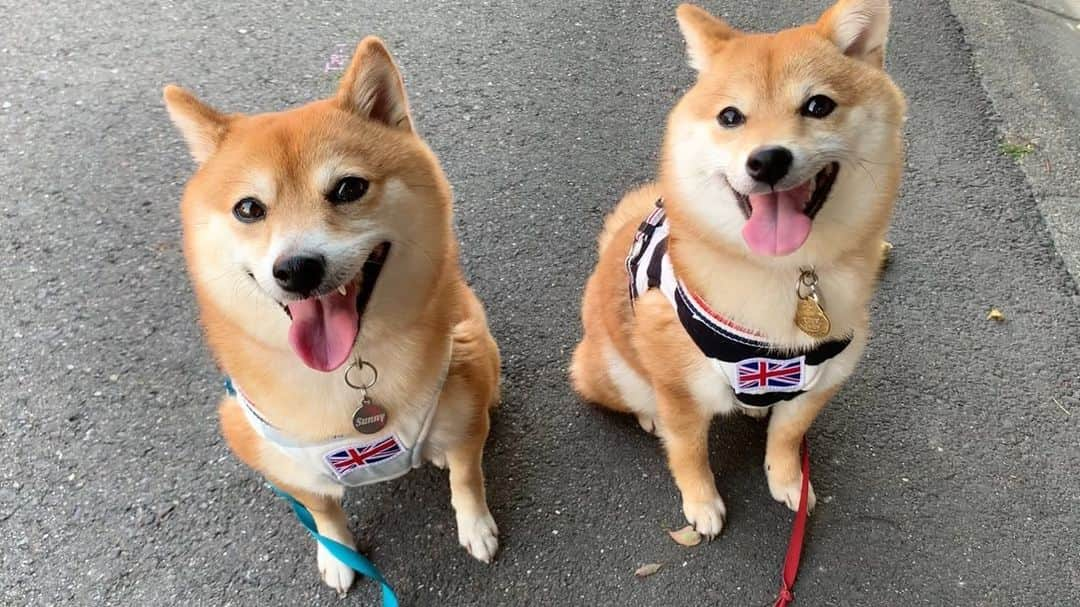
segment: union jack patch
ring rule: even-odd
[[[324,458],[339,479],[355,470],[389,460],[403,453],[403,447],[397,440],[395,436],[390,436],[377,442],[365,445],[359,444],[326,454]]]
[[[753,358],[740,361],[737,365],[737,384],[734,388],[736,392],[764,393],[769,392],[790,392],[802,390],[805,374],[805,355],[794,359],[780,360],[765,358]]]

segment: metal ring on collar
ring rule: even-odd
[[[351,365],[347,370],[345,374],[345,383],[350,387],[357,390],[367,390],[376,384],[378,377],[378,372],[376,367],[368,361],[358,360]],[[371,381],[366,383],[357,383],[350,379],[350,373],[355,369],[358,373],[366,368],[370,368],[372,375]]]
[[[801,299],[807,299],[812,298],[816,295],[818,279],[816,272],[813,266],[800,268],[800,274],[796,282],[796,290],[797,296]],[[804,295],[804,288],[807,293]]]

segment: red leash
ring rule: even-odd
[[[802,550],[808,513],[807,509],[809,486],[809,452],[806,440],[804,435],[801,447],[801,460],[802,476],[799,506],[796,515],[782,571],[782,582],[778,597],[772,607],[786,607],[795,600],[792,591],[796,578]]]

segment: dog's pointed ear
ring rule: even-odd
[[[816,25],[821,34],[832,41],[844,54],[880,68],[883,66],[891,12],[889,0],[840,0],[821,16]]]
[[[197,163],[201,164],[214,154],[224,137],[232,118],[221,113],[197,99],[194,94],[181,87],[170,84],[163,89],[163,96],[166,107],[171,119],[187,142],[190,152]]]
[[[690,4],[682,4],[677,9],[676,14],[679,26],[686,41],[689,65],[699,72],[707,69],[713,56],[726,41],[736,36],[738,32],[722,20],[712,15],[700,7]]]
[[[337,103],[344,109],[370,120],[382,123],[390,127],[411,131],[413,127],[402,77],[384,43],[378,37],[370,36],[360,42],[350,63],[342,78],[336,97]]]

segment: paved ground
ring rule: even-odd
[[[1028,178],[1057,247],[1076,281],[1080,281],[1080,196],[1075,189],[1080,182],[1080,81],[1080,0],[950,0],[950,4],[961,23],[973,48],[975,62],[1001,121],[1002,140],[1009,144],[1032,147],[1019,162]]]
[[[0,604],[372,605],[375,591],[365,584],[342,601],[316,581],[313,544],[278,501],[229,456],[214,427],[220,383],[200,341],[178,246],[177,199],[192,164],[158,101],[161,84],[182,81],[226,109],[265,110],[306,100],[331,90],[322,66],[333,49],[375,31],[387,39],[403,65],[421,130],[440,154],[456,190],[466,270],[487,304],[505,355],[505,401],[497,414],[487,460],[492,508],[504,534],[503,552],[490,568],[470,561],[455,543],[444,473],[426,468],[399,482],[352,494],[347,505],[363,549],[378,562],[409,605],[764,605],[771,600],[792,516],[769,498],[762,473],[763,426],[743,418],[716,423],[712,456],[729,509],[729,526],[719,540],[693,549],[677,547],[663,531],[684,524],[657,443],[628,420],[582,407],[565,383],[565,365],[579,332],[576,302],[593,258],[593,234],[620,192],[652,175],[664,114],[690,79],[669,3],[632,8],[540,0],[521,4],[449,2],[275,3],[250,0],[213,10],[166,2],[18,3],[0,0],[6,24],[0,31],[0,300],[4,352],[0,384]],[[943,0],[897,1],[889,67],[911,99],[908,172],[892,236],[895,256],[875,304],[875,335],[865,363],[812,431],[814,477],[819,497],[798,589],[799,605],[1069,605],[1080,593],[1078,442],[1080,335],[1077,293],[1020,168],[998,151],[995,117],[956,18]],[[811,17],[817,3],[709,2],[746,28],[778,27]],[[658,574],[639,581],[632,570],[648,561],[665,564]],[[1004,324],[984,320],[991,305],[1006,312]]]

